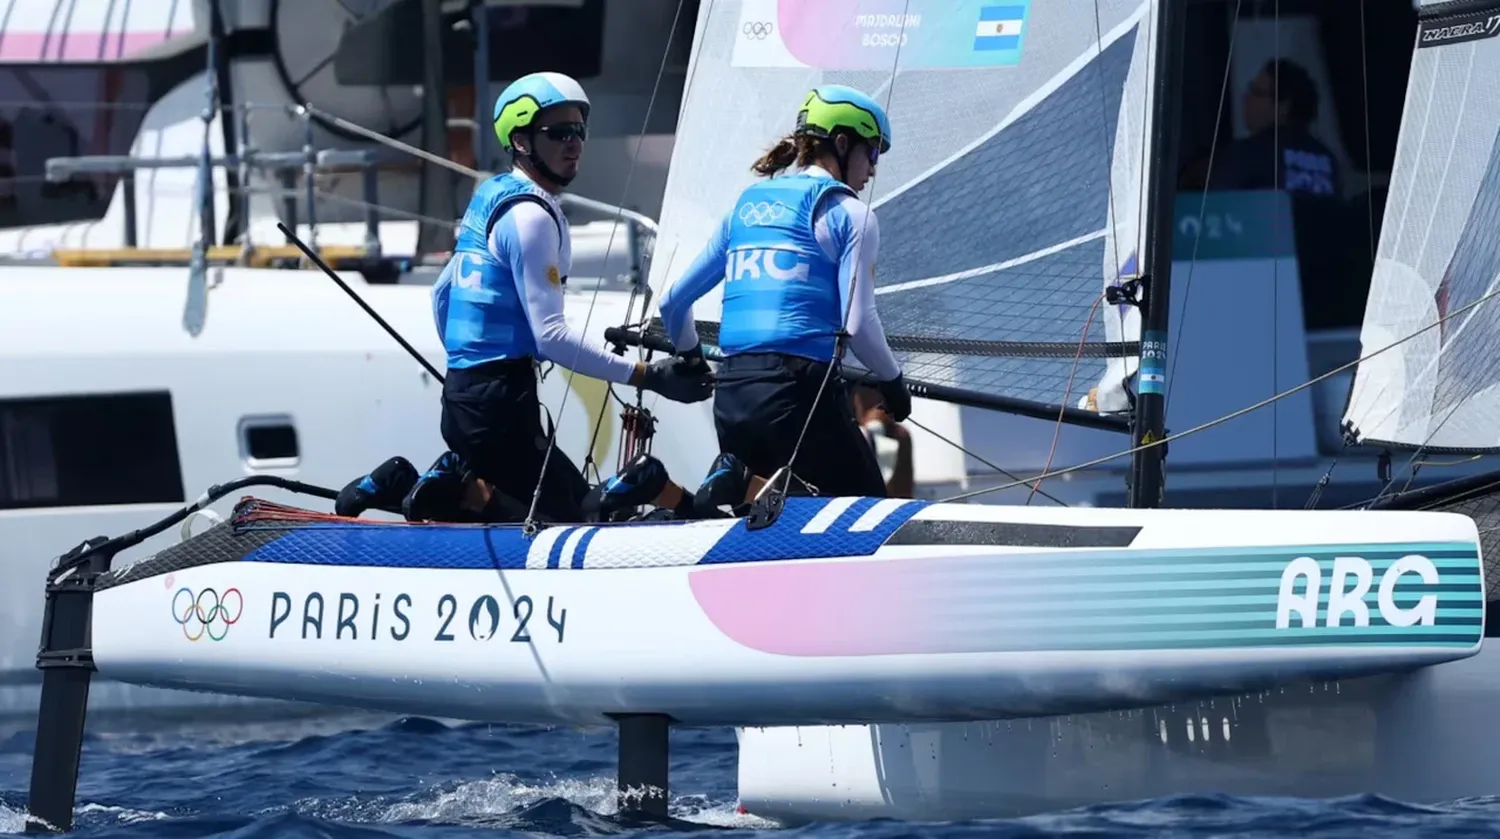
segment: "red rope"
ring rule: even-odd
[[[1077,348],[1060,406],[1060,410],[1048,456],[1040,476],[1033,482],[1026,502],[1028,506],[1035,496],[1045,476],[1049,471],[1058,444],[1063,423],[1063,413],[1066,409],[1072,386],[1092,321],[1104,299],[1102,295],[1095,300],[1083,329],[1083,333]]]

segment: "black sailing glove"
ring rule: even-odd
[[[910,415],[912,408],[912,398],[902,375],[898,374],[896,379],[875,383],[884,400],[884,410],[894,421],[899,422],[905,421]]]
[[[656,392],[671,400],[684,403],[694,403],[709,398],[714,392],[715,377],[706,363],[700,360],[695,362],[674,357],[667,357],[653,362],[646,367],[641,383],[643,389]]]
[[[695,374],[706,373],[711,374],[711,369],[708,365],[700,342],[689,349],[678,354],[679,358],[683,361],[685,369]]]

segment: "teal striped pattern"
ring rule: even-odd
[[[994,557],[914,561],[899,599],[912,611],[918,634],[936,634],[928,651],[1174,650],[1277,646],[1471,647],[1481,640],[1484,617],[1483,575],[1476,544],[1464,542],[1372,545],[1323,545],[1280,549],[1102,550]],[[1437,598],[1433,625],[1396,626],[1381,614],[1379,599],[1382,577],[1400,558],[1414,554],[1426,558],[1437,572],[1437,583],[1429,584],[1410,570],[1397,577],[1391,601],[1396,609],[1410,610],[1428,596]],[[1336,557],[1359,557],[1369,565],[1369,589],[1360,601],[1368,611],[1369,625],[1353,626],[1354,616],[1345,610],[1338,626],[1327,626]],[[1291,611],[1289,627],[1276,626],[1283,575],[1298,557],[1311,557],[1320,569],[1315,627],[1304,627],[1302,613]],[[1298,575],[1289,595],[1306,597],[1307,577]],[[1358,577],[1343,578],[1345,588],[1358,586]]]

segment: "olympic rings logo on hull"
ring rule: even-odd
[[[195,595],[192,589],[183,586],[174,594],[172,605],[173,619],[182,627],[185,637],[191,641],[197,641],[206,636],[213,641],[223,640],[231,626],[238,622],[243,612],[243,594],[236,588],[226,589],[221,595],[216,589],[206,588]]]
[[[740,206],[737,217],[748,226],[761,226],[770,224],[782,218],[790,209],[778,201],[774,203],[760,202],[748,202]]]
[[[763,40],[771,35],[775,28],[773,23],[767,22],[746,22],[742,27],[742,33],[746,38],[756,40]]]

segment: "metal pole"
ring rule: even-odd
[[[442,15],[441,0],[422,0],[423,109],[422,132],[424,145],[437,156],[447,158],[450,154],[447,138],[446,107],[446,90],[442,52]],[[425,165],[422,170],[420,212],[429,218],[446,219],[455,218],[454,191],[451,175],[434,165]],[[450,226],[419,223],[418,252],[425,254],[452,250],[453,232]]]
[[[215,77],[218,96],[222,138],[226,153],[236,145],[238,115],[233,94],[229,52],[227,48],[227,29],[220,0],[210,0],[210,42],[215,44],[213,65],[209,70]],[[229,198],[223,240],[227,245],[249,229],[249,206],[239,201],[242,186],[248,185],[248,180],[242,180],[242,173],[226,169],[225,175]]]
[[[490,152],[490,136],[492,132],[492,106],[489,88],[490,74],[490,40],[488,7],[484,0],[475,0],[472,6],[474,36],[476,41],[474,87],[474,120],[475,126],[472,143],[476,165],[479,169],[489,169],[492,164]]]
[[[1132,436],[1135,447],[1157,443],[1134,453],[1129,474],[1129,507],[1158,507],[1163,500],[1165,447],[1158,443],[1165,437],[1165,406],[1168,323],[1171,302],[1170,285],[1179,128],[1185,3],[1181,0],[1158,0],[1157,49],[1152,110],[1152,136],[1147,159],[1151,161],[1151,180],[1146,199],[1145,218],[1150,226],[1141,264],[1144,287],[1140,301],[1142,329],[1138,392]]]

